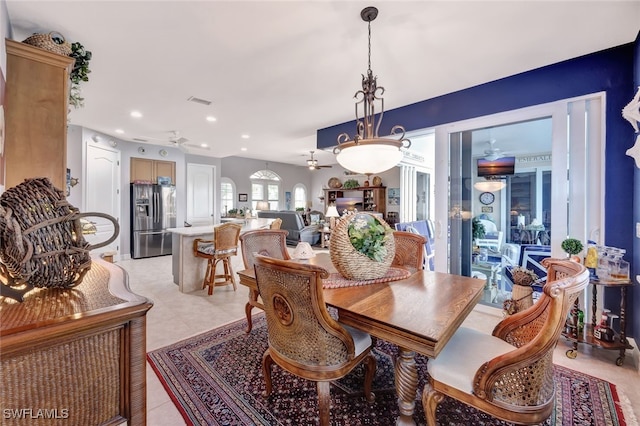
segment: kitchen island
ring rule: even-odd
[[[195,239],[200,238],[209,240],[213,240],[213,228],[220,225],[207,225],[203,226],[197,226],[174,228],[167,229],[172,233],[172,270],[174,283],[178,285],[180,293],[188,293],[202,289],[202,285],[206,268],[206,260],[202,258],[198,258],[193,255],[193,243]],[[246,232],[258,229],[268,229],[271,223],[275,219],[241,219],[242,226],[241,235]],[[238,255],[232,259],[232,265],[235,271],[244,269],[241,251],[238,248]]]

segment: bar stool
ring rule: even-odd
[[[235,292],[236,288],[236,283],[231,263],[231,257],[237,255],[238,249],[238,243],[241,225],[234,223],[227,223],[214,227],[214,236],[213,240],[205,240],[198,238],[193,241],[193,250],[194,256],[207,259],[207,267],[203,282],[203,289],[208,286],[208,294],[213,295],[214,287],[232,284]],[[221,260],[223,264],[223,274],[216,274],[216,269],[217,265]]]

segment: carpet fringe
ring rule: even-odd
[[[622,410],[623,415],[627,426],[638,426],[638,421],[633,411],[632,405],[628,397],[618,389],[617,390],[619,400],[618,404],[619,404]]]

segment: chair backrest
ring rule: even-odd
[[[323,370],[332,370],[341,368],[354,358],[355,350],[354,341],[350,334],[329,315],[323,298],[322,279],[328,277],[328,272],[322,268],[311,264],[259,256],[255,258],[255,276],[259,292],[264,304],[268,333],[269,348],[273,357],[283,360],[297,370],[296,374],[304,372],[306,377],[313,379],[322,376]]]
[[[420,221],[404,222],[394,224],[396,230],[409,232],[421,235],[427,238],[425,245],[425,269],[433,271],[435,266],[434,262],[435,248],[435,235],[433,223],[431,220],[418,220]]]
[[[424,236],[404,231],[394,231],[393,234],[395,242],[395,255],[391,265],[393,266],[403,267],[413,273],[424,268],[425,252],[425,244],[428,239]]]
[[[236,253],[239,239],[239,235],[242,227],[240,224],[230,222],[214,227],[214,246],[216,254],[231,254]]]
[[[249,231],[240,236],[241,250],[245,269],[249,269],[254,267],[254,260],[257,255],[267,256],[273,258],[289,260],[290,256],[286,247],[286,238],[288,234],[288,230],[276,229],[263,229],[257,230]]]
[[[497,225],[493,222],[489,220],[483,219],[479,219],[480,223],[484,226],[485,234],[490,233],[496,233],[498,232]]]
[[[478,238],[475,240],[478,247],[483,248],[487,248],[495,252],[501,252],[503,233],[502,231],[497,231],[499,232],[489,234],[485,234],[485,238]]]
[[[474,394],[484,395],[494,403],[511,410],[518,410],[514,407],[530,406],[547,407],[553,403],[555,391],[553,380],[552,361],[553,352],[566,321],[567,315],[578,295],[583,292],[589,282],[589,271],[582,265],[569,260],[547,258],[542,263],[547,269],[547,282],[540,300],[528,309],[521,311],[502,320],[494,329],[493,334],[518,348],[493,359],[478,368],[474,381]]]
[[[277,229],[281,229],[282,221],[282,219],[280,218],[276,218],[270,225],[270,229],[276,230]]]

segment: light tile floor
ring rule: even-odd
[[[208,296],[206,290],[202,290],[187,294],[180,293],[172,278],[170,256],[132,260],[122,260],[117,263],[129,273],[131,290],[152,300],[154,305],[147,315],[147,351],[153,350],[244,317],[244,307],[247,300],[248,290],[239,284],[236,292],[231,286],[216,288],[213,296]],[[614,364],[619,352],[593,348],[587,345],[580,345],[578,357],[574,359],[566,358],[565,353],[571,346],[562,337],[554,355],[554,363],[607,380],[615,384],[626,402],[627,412],[631,412],[627,419],[627,425],[638,425],[636,419],[640,419],[640,380],[638,348],[628,352],[624,365],[619,367]],[[151,368],[147,365],[147,400],[148,424],[154,426],[176,426],[185,423]],[[501,319],[499,311],[480,306],[469,315],[464,325],[490,332],[496,323]]]

